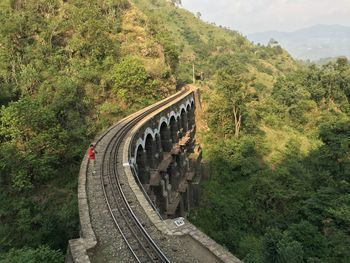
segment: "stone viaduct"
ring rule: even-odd
[[[201,148],[196,142],[196,115],[201,110],[199,93],[197,89],[190,87],[158,103],[148,107],[124,119],[109,129],[96,140],[96,148],[98,152],[96,176],[92,172],[86,156],[82,163],[79,178],[79,185],[78,194],[81,231],[80,238],[69,241],[66,262],[142,262],[143,260],[134,259],[128,250],[122,237],[129,234],[122,234],[123,228],[118,232],[112,219],[117,217],[111,204],[106,205],[108,193],[103,194],[103,189],[113,187],[102,179],[110,174],[105,172],[105,167],[111,165],[112,160],[105,157],[111,146],[111,141],[120,136],[120,143],[113,146],[116,150],[113,155],[113,169],[117,177],[127,204],[154,241],[161,249],[169,260],[162,261],[144,261],[148,262],[241,262],[237,258],[200,231],[185,219],[190,209],[198,204],[200,185],[203,179],[203,170],[201,162]],[[124,129],[124,133],[119,132]]]
[[[142,121],[137,127],[131,143],[131,148],[130,165],[137,176],[135,177],[138,184],[150,203],[163,219],[185,216],[186,213],[197,200],[196,189],[197,184],[201,179],[201,167],[200,163],[201,155],[201,150],[199,146],[195,144],[195,118],[194,114],[195,108],[194,98],[191,96],[184,99],[178,104],[174,104],[146,121]]]

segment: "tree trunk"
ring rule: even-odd
[[[235,130],[235,136],[238,137],[239,137],[240,130],[241,124],[241,120],[242,116],[239,112],[239,108],[234,106],[233,107],[234,118]]]
[[[235,133],[235,134],[238,138],[239,136],[241,125],[241,119],[242,115],[240,113],[239,115],[238,122],[237,123]]]

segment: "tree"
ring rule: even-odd
[[[0,212],[1,221],[0,232],[4,238],[0,239],[0,248],[5,249],[13,247],[19,247],[29,244],[36,247],[46,242],[56,249],[62,249],[66,247],[67,238],[77,233],[78,222],[73,174],[77,173],[84,146],[87,142],[85,117],[88,111],[83,90],[69,79],[60,77],[53,86],[41,86],[36,96],[26,96],[15,102],[10,103],[7,107],[2,107],[0,114],[0,161],[1,187],[4,198],[0,198],[0,207],[12,207],[12,209],[5,209]],[[57,193],[55,189],[48,188],[47,185],[61,186],[57,182],[66,186]],[[64,203],[56,196],[65,193]],[[38,198],[38,192],[45,196]],[[69,185],[74,186],[69,190]],[[50,194],[46,193],[50,189]],[[60,234],[55,233],[59,230]]]
[[[265,257],[264,262],[268,263],[272,262],[281,263],[303,263],[303,250],[302,245],[298,242],[288,237],[286,233],[282,233],[279,229],[273,228],[269,228],[265,234],[263,240]]]
[[[304,260],[308,261],[307,260],[319,258],[326,258],[329,256],[328,253],[329,251],[327,245],[327,240],[317,228],[307,221],[301,221],[300,223],[291,225],[288,229],[288,236],[294,240],[298,241],[302,245],[304,252]]]
[[[279,42],[272,38],[271,38],[268,43],[268,46],[271,47],[275,47],[280,46]]]
[[[171,0],[172,3],[176,5],[182,5],[182,4],[181,0]]]
[[[277,252],[278,254],[276,263],[303,263],[303,250],[302,245],[298,242],[289,240],[285,238],[278,242],[277,247]]]
[[[315,102],[311,100],[311,95],[305,87],[304,87],[301,79],[303,76],[301,72],[299,72],[285,78],[285,77],[279,78],[273,87],[272,96],[275,100],[283,105],[286,109],[287,113],[291,116],[293,120],[304,124],[307,120],[303,115],[316,107]]]
[[[237,71],[233,69],[224,69],[218,72],[217,80],[218,86],[216,89],[219,97],[221,98],[222,102],[220,106],[224,112],[224,117],[233,122],[234,126],[234,136],[239,137],[242,125],[242,120],[246,113],[247,108],[249,103],[254,99],[253,92],[249,86],[249,81],[247,77],[241,72]]]
[[[143,106],[153,99],[158,97],[158,94],[156,92],[156,82],[152,80],[150,76],[143,65],[138,59],[132,57],[128,57],[124,59],[113,68],[112,78],[114,83],[113,90],[117,95],[128,103],[141,102]],[[143,96],[139,97],[142,93]]]
[[[350,172],[350,121],[346,118],[342,120],[331,120],[323,124],[320,128],[320,137],[324,145],[319,149],[318,154],[319,166],[322,167],[330,172],[335,179],[340,180],[346,180],[350,182],[349,178]]]
[[[167,33],[159,33],[157,34],[157,38],[161,43],[164,49],[164,50],[166,61],[170,67],[171,71],[175,73],[179,63],[179,59],[180,51],[179,47],[175,44],[175,40],[173,38],[170,33],[166,32]]]

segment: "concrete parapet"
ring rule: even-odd
[[[213,253],[221,262],[232,263],[241,263],[241,261],[230,253],[225,248],[218,244],[213,240],[185,219],[183,218],[178,218],[180,219],[166,220],[166,224],[168,228],[172,233],[174,235],[188,235],[190,236],[204,247]],[[180,221],[181,222],[180,226],[176,221]]]
[[[69,241],[67,255],[66,259],[66,263],[81,263],[79,262],[89,263],[88,250],[92,249],[96,246],[97,242],[95,234],[92,228],[89,212],[89,208],[86,190],[87,179],[88,159],[86,155],[81,164],[79,175],[78,192],[79,220],[80,218],[80,238],[71,240]]]

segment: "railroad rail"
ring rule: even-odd
[[[106,148],[103,154],[100,176],[103,191],[108,208],[116,227],[120,233],[136,261],[137,262],[170,262],[170,261],[148,233],[133,211],[130,205],[132,201],[128,200],[128,196],[124,194],[123,187],[124,183],[122,183],[119,174],[124,171],[118,169],[118,165],[122,167],[122,151],[121,146],[124,138],[130,129],[146,116],[169,103],[171,101],[179,97],[185,93],[187,89],[184,89],[174,95],[158,103],[136,113],[120,121],[118,124],[114,125],[95,142],[95,147],[112,130],[118,126],[120,127],[114,134]]]
[[[176,127],[183,133],[181,126],[186,126],[185,131],[188,135],[194,131],[193,121],[194,97],[199,96],[192,87],[187,87],[175,94],[159,102],[137,112],[123,119],[98,137],[94,143],[98,152],[96,162],[96,176],[92,173],[87,156],[85,156],[80,169],[78,195],[81,232],[80,238],[69,241],[66,263],[87,262],[176,262],[218,262],[241,262],[223,248],[198,230],[187,221],[179,227],[167,214],[177,208],[170,205],[160,208],[154,205],[143,187],[144,181],[139,181],[143,174],[140,172],[142,153],[139,157],[139,148],[143,149],[150,164],[162,167],[169,164],[166,156],[173,154],[174,160],[167,172],[173,172],[182,165],[188,166],[189,161],[184,153],[178,158],[180,145],[185,145],[189,140],[184,136],[182,140],[176,139]],[[166,180],[158,183],[163,186],[163,194],[171,189],[163,185],[171,183],[168,175],[162,174],[160,180]],[[182,179],[191,180],[193,172],[184,170]],[[155,170],[152,170],[152,184],[156,177]],[[186,191],[186,186],[182,180],[181,187],[182,191]],[[151,134],[153,138],[153,145],[149,143]],[[164,124],[168,125],[168,130],[164,129]],[[162,149],[167,149],[163,157]],[[156,209],[161,209],[162,216]],[[170,219],[164,220],[163,215]],[[158,169],[164,173],[164,169]]]
[[[152,107],[121,122],[121,127],[114,135],[103,154],[103,156],[100,177],[105,199],[114,222],[132,254],[137,262],[170,262],[169,260],[159,247],[153,240],[134,213],[130,205],[131,201],[128,200],[128,196],[124,194],[123,187],[124,183],[121,183],[119,173],[124,172],[120,170],[118,172],[118,164],[122,166],[122,151],[121,147],[123,139],[130,129],[146,116],[170,102],[168,98]],[[180,96],[186,91],[182,90],[170,99],[172,100]],[[102,139],[102,136],[97,143]]]

